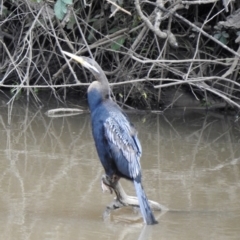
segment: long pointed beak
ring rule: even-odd
[[[88,69],[92,69],[96,72],[99,73],[99,72],[96,67],[95,67],[90,64],[85,60],[84,59],[83,57],[75,55],[71,53],[64,51],[62,51],[63,53],[69,57],[70,57],[81,64],[82,66]]]

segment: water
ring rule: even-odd
[[[97,157],[91,133],[89,113],[69,117],[49,118],[44,113],[46,109],[40,110],[14,105],[12,113],[11,124],[8,124],[8,111],[7,107],[1,107],[0,120],[0,129],[1,133],[0,144],[0,225],[1,239],[59,239],[179,239],[239,239],[240,233],[239,223],[240,219],[240,124],[232,119],[214,113],[177,111],[167,113],[163,116],[154,114],[129,115],[138,130],[143,149],[143,155],[141,161],[143,172],[143,182],[145,190],[149,198],[158,202],[169,209],[166,213],[154,212],[159,224],[154,226],[143,226],[141,216],[137,211],[130,208],[121,209],[112,213],[109,219],[103,220],[102,215],[106,205],[112,201],[114,196],[107,193],[102,193],[100,183],[103,170]],[[134,195],[134,190],[130,182],[122,181],[125,189],[129,194]]]

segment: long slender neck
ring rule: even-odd
[[[109,85],[108,80],[104,72],[100,66],[99,66],[97,62],[95,62],[94,67],[96,67],[99,72],[100,73],[94,72],[96,71],[91,71],[95,78],[100,84],[101,82],[102,87],[108,89],[110,93],[110,89]]]
[[[101,68],[96,62],[94,65],[94,67],[96,67],[99,72],[100,73],[94,72],[96,71],[91,71],[97,81],[92,82],[88,89],[88,100],[90,111],[93,112],[99,105],[99,104],[105,100],[110,99],[110,89],[108,81],[105,74]]]

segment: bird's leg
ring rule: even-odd
[[[107,178],[110,178],[106,175],[103,175],[102,177],[101,184],[102,190],[103,192],[108,191],[112,194],[113,191],[111,186],[109,185],[111,185],[109,179]]]
[[[112,210],[125,206],[139,207],[139,203],[137,197],[127,195],[119,181],[119,177],[115,178],[110,178],[109,176],[103,175],[102,179],[102,183],[107,186],[110,190],[110,192],[114,191],[116,195],[116,199],[109,205],[108,205],[106,210]],[[160,211],[162,208],[160,204],[154,201],[149,200],[149,203],[152,209]]]
[[[107,175],[103,175],[102,178],[102,187],[103,191],[106,190],[110,191],[111,195],[113,191],[114,191],[117,197],[116,199],[107,206],[103,215],[104,217],[105,218],[109,216],[111,210],[114,210],[120,208],[124,206],[119,199],[121,196],[115,191],[116,185],[117,183],[118,185],[119,176],[118,178],[115,174],[112,178]]]
[[[114,175],[111,177],[110,177],[107,175],[103,175],[102,178],[101,185],[103,192],[108,191],[112,194],[112,193],[114,189],[116,184],[120,178],[116,175]]]

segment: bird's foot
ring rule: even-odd
[[[109,176],[105,175],[103,175],[102,178],[102,188],[109,190],[112,193],[114,191],[116,195],[116,199],[111,203],[107,206],[106,211],[115,210],[115,209],[123,207],[123,206],[140,207],[139,204],[137,197],[127,195],[123,188],[118,180],[120,179],[118,178],[110,178]],[[150,207],[155,210],[160,211],[161,211],[162,207],[159,203],[155,202],[156,201],[149,200]],[[104,188],[103,186],[104,184]]]
[[[115,175],[114,175],[111,177],[110,177],[107,175],[103,175],[101,181],[101,185],[103,192],[108,191],[112,194],[119,179],[119,177]]]
[[[105,175],[103,175],[101,181],[101,185],[103,193],[104,192],[108,191],[112,194],[113,191],[109,184],[109,182],[107,180]]]

